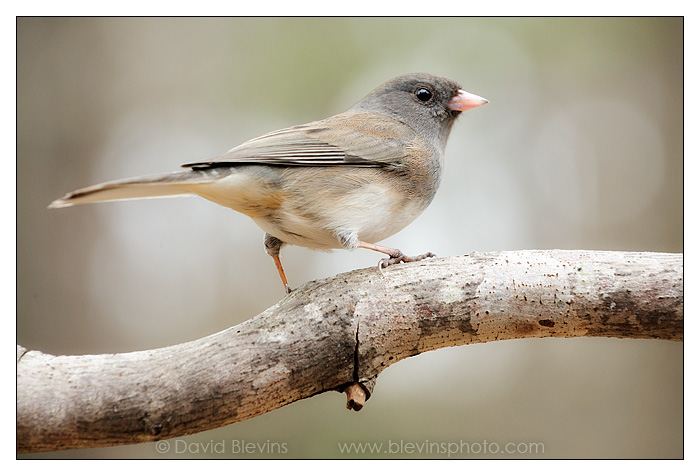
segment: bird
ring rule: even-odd
[[[292,292],[280,259],[280,249],[288,244],[319,250],[364,248],[386,254],[379,262],[379,269],[402,262],[418,261],[435,255],[431,252],[409,257],[399,250],[376,244],[406,227],[424,211],[436,194],[442,176],[446,143],[455,120],[464,111],[486,104],[488,100],[463,90],[457,82],[447,78],[425,73],[412,73],[397,77],[380,85],[346,111],[325,119],[274,131],[247,141],[219,156],[182,165],[185,170],[111,181],[73,191],[51,203],[48,208],[59,208],[88,203],[156,197],[191,195],[199,196],[248,216],[265,232],[264,247],[273,260],[286,292]]]

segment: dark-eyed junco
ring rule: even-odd
[[[186,164],[185,171],[108,182],[72,192],[50,204],[50,208],[68,207],[75,204],[162,196],[197,195],[250,216],[266,233],[264,242],[267,253],[273,258],[286,290],[291,292],[279,258],[281,246],[289,244],[315,249],[364,248],[386,253],[389,257],[380,261],[380,268],[403,261],[415,261],[433,255],[429,253],[413,257],[406,256],[401,251],[375,244],[401,230],[419,216],[432,200],[440,183],[446,142],[452,126],[460,112],[485,104],[487,100],[461,90],[457,83],[447,78],[426,74],[408,74],[389,81],[375,89],[347,111],[323,120],[276,131],[248,141],[220,156],[204,161]]]

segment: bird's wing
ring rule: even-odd
[[[417,137],[414,131],[396,120],[375,114],[351,111],[324,120],[275,131],[248,141],[220,156],[208,160],[182,165],[195,169],[203,169],[223,166],[253,164],[292,166],[342,166],[346,165],[370,167],[401,166],[406,147],[415,147]]]

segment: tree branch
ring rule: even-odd
[[[392,266],[381,273],[375,268],[359,270],[307,284],[255,318],[206,338],[165,348],[120,354],[73,356],[53,356],[17,347],[17,451],[31,452],[137,443],[188,435],[254,417],[300,399],[331,390],[346,391],[348,408],[359,410],[372,393],[376,378],[384,368],[409,356],[444,347],[516,338],[593,336],[683,340],[683,254],[579,251],[519,251],[471,255]]]

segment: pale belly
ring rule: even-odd
[[[316,249],[335,249],[344,247],[339,240],[339,236],[354,235],[358,240],[372,243],[376,243],[393,235],[404,228],[419,216],[427,205],[406,200],[395,192],[373,185],[366,185],[335,200],[332,208],[320,207],[300,213],[293,207],[285,203],[272,219],[264,217],[252,217],[261,229],[289,244]]]
[[[373,243],[386,239],[407,226],[427,207],[433,195],[429,190],[423,198],[412,198],[390,186],[377,169],[340,170],[329,180],[321,169],[290,169],[286,171],[260,167],[241,167],[217,180],[209,183],[192,184],[191,190],[198,195],[251,217],[262,230],[286,243],[314,249],[355,248],[358,240]]]

